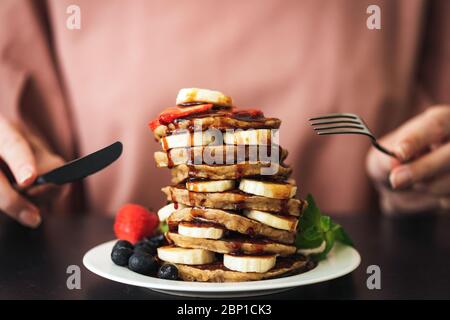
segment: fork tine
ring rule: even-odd
[[[313,121],[325,119],[341,118],[358,119],[358,118],[355,114],[349,113],[330,113],[332,114],[327,114],[322,116],[310,118],[309,121]]]
[[[318,127],[312,128],[316,131],[332,130],[337,129],[350,129],[365,130],[365,128],[361,126],[349,125],[344,125],[340,126],[332,126]]]
[[[345,134],[349,134],[364,135],[369,137],[372,138],[372,136],[366,132],[362,131],[323,131],[319,132],[316,132],[317,135],[330,135]]]
[[[376,137],[374,136],[362,118],[354,114],[348,113],[336,113],[332,114],[327,114],[322,116],[310,118],[309,120],[311,125],[315,131],[317,135],[335,135],[339,134],[344,135],[348,134],[359,135],[364,135],[370,138],[372,143],[375,148],[384,153],[395,158],[397,158],[396,154],[380,145],[377,141]]]
[[[310,123],[311,126],[315,126],[333,124],[352,124],[361,125],[361,123],[357,121],[351,120],[339,120],[329,121],[328,119],[324,119],[324,120]]]

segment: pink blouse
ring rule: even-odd
[[[54,150],[68,159],[91,152],[117,140],[124,143],[124,152],[120,160],[107,169],[83,181],[86,206],[94,211],[112,213],[125,202],[135,202],[157,209],[166,203],[160,188],[169,183],[170,171],[154,167],[153,153],[160,148],[146,125],[163,108],[174,105],[178,89],[185,87],[201,87],[219,90],[233,97],[237,106],[261,108],[267,116],[278,117],[282,120],[280,139],[283,146],[289,150],[288,162],[294,169],[301,196],[312,193],[324,210],[335,213],[366,212],[376,204],[376,195],[365,172],[365,158],[370,145],[366,138],[357,136],[317,137],[306,122],[309,117],[331,112],[353,112],[362,116],[376,135],[382,136],[431,104],[450,102],[450,1],[312,0],[299,1],[257,0],[240,1],[180,0],[131,1],[51,0],[46,1],[2,0],[0,4],[0,111],[6,116],[37,128]],[[366,23],[369,14],[365,11],[371,3],[381,7],[381,30],[368,30]],[[68,30],[66,8],[75,3],[81,8],[81,29]]]

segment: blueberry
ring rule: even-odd
[[[113,248],[113,249],[121,247],[125,247],[130,249],[133,250],[134,248],[134,247],[129,241],[125,240],[118,240],[115,244]]]
[[[156,247],[152,246],[146,242],[140,242],[136,244],[134,248],[134,252],[137,253],[155,254],[156,252]]]
[[[160,234],[149,238],[146,238],[142,241],[144,241],[151,246],[156,248],[161,246],[164,244],[165,240],[164,234]]]
[[[158,265],[157,261],[152,255],[143,253],[135,253],[129,258],[128,265],[129,269],[135,272],[146,275],[150,275],[155,273],[158,267]]]
[[[133,253],[133,249],[126,247],[114,247],[111,253],[111,258],[113,262],[117,265],[122,266],[126,266],[130,257]]]
[[[177,280],[178,278],[178,270],[176,266],[171,264],[166,264],[162,266],[161,266],[157,274],[158,278],[170,280]]]

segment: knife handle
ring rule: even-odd
[[[48,183],[47,182],[44,175],[41,175],[37,177],[34,182],[31,186],[36,186],[44,184]]]

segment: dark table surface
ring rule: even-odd
[[[416,217],[402,218],[390,218],[377,215],[350,215],[336,219],[350,232],[362,257],[362,262],[359,268],[351,274],[328,282],[296,288],[282,293],[260,297],[264,299],[401,299],[413,298],[424,299],[439,298],[450,298],[450,216],[436,215],[429,214]],[[177,299],[171,296],[136,287],[113,282],[95,275],[82,266],[82,258],[85,252],[97,244],[113,239],[112,219],[96,215],[84,214],[70,217],[52,216],[46,218],[42,226],[36,230],[30,230],[22,227],[1,214],[0,219],[0,299]],[[78,265],[81,269],[81,290],[67,290],[66,281],[68,276],[66,272],[68,265]],[[368,290],[366,283],[368,275],[366,271],[369,265],[378,265],[381,270],[381,290]]]

